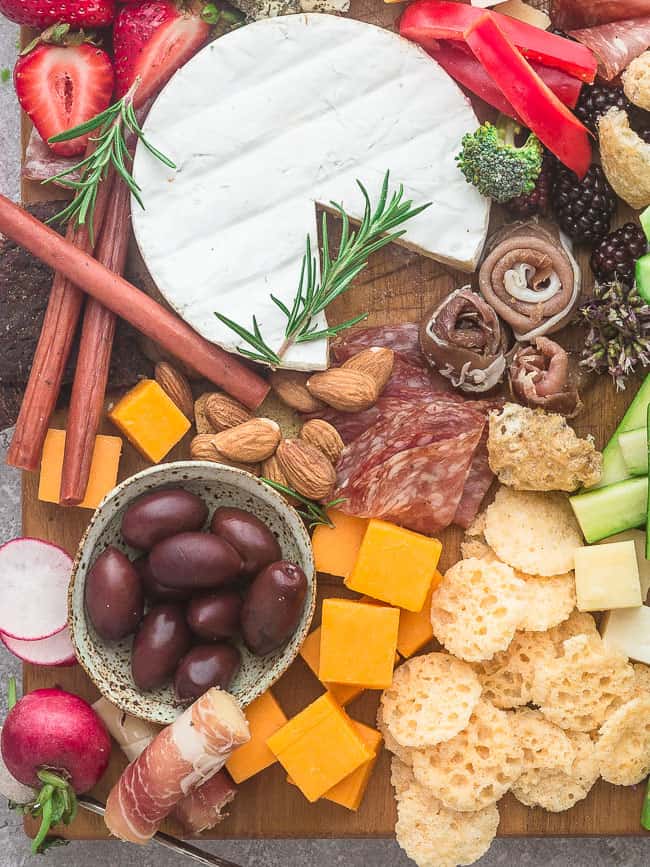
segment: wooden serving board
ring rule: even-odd
[[[285,774],[278,764],[243,784],[227,820],[206,836],[218,838],[339,837],[393,836],[396,816],[389,776],[389,754],[383,751],[360,809],[356,814],[324,800],[310,805],[295,787],[286,784]],[[425,310],[441,297],[473,279],[415,253],[393,246],[376,254],[351,291],[338,300],[327,313],[335,323],[368,310],[370,324],[419,320]],[[554,814],[526,808],[509,795],[500,804],[501,821],[498,833],[503,836],[626,835],[643,834],[639,821],[644,785],[624,789],[599,782],[587,798],[569,812]],[[90,516],[89,511],[46,504],[37,500],[37,474],[23,475],[23,533],[57,543],[73,554]],[[608,378],[602,377],[586,397],[586,409],[575,425],[580,434],[593,433],[599,446],[603,446],[636,389],[633,382],[626,393],[617,394]],[[300,657],[273,690],[287,715],[294,715],[323,691]],[[94,702],[99,693],[80,668],[43,668],[24,666],[24,691],[57,684]],[[401,7],[383,5],[380,0],[352,0],[352,17],[391,27]],[[82,811],[71,827],[59,830],[62,835],[71,839],[105,839],[108,835],[102,819]],[[351,717],[373,725],[379,693],[368,691],[348,706]],[[107,774],[92,794],[103,801],[126,762],[116,747]],[[460,532],[452,528],[444,534],[443,570],[459,558]],[[119,474],[124,479],[146,466],[143,460],[126,441]],[[323,575],[319,580],[319,596],[347,594],[339,580]],[[43,200],[51,192],[37,184],[23,183],[24,202]],[[168,456],[172,460],[187,457],[189,437]],[[590,274],[586,252],[579,256],[587,282]],[[60,415],[55,426],[63,426],[65,419]],[[104,431],[115,433],[107,423]]]

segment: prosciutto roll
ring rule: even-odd
[[[539,337],[530,345],[517,347],[513,354],[509,370],[510,389],[515,400],[533,409],[538,408],[572,417],[578,414],[582,407],[578,389],[579,374],[577,364],[571,360],[565,349],[558,344],[545,337]]]
[[[161,823],[182,799],[214,776],[223,766],[233,751],[250,739],[248,724],[243,713],[234,698],[226,692],[213,688],[208,691],[159,734],[137,759],[127,767],[111,791],[106,804],[105,822],[110,832],[120,839],[137,844],[146,844],[156,832]]]
[[[177,804],[172,813],[172,818],[179,822],[186,834],[199,834],[214,827],[222,821],[227,815],[224,811],[225,807],[232,802],[238,792],[234,783],[225,770],[221,770],[201,786],[190,793]]]
[[[517,340],[524,341],[555,332],[565,326],[571,318],[579,300],[581,280],[579,267],[572,254],[568,241],[552,226],[534,221],[507,225],[493,237],[479,272],[479,287],[482,295],[499,316],[513,328]]]

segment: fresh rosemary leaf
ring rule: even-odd
[[[305,506],[307,511],[295,509],[309,524],[310,529],[321,524],[333,528],[334,525],[326,512],[331,509],[344,502],[346,498],[337,498],[323,505],[318,503],[303,496],[292,488],[281,484],[265,477],[261,477],[261,480],[277,491],[292,498]]]

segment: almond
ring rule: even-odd
[[[357,412],[367,409],[375,403],[379,395],[379,389],[375,380],[366,373],[348,368],[332,368],[324,372],[313,374],[307,382],[307,387],[312,395],[334,408],[346,412]]]
[[[284,403],[296,411],[306,413],[315,412],[323,408],[323,404],[310,393],[306,386],[309,375],[298,371],[278,370],[271,373],[270,383],[273,390]]]
[[[281,434],[279,426],[275,421],[267,418],[255,418],[218,433],[214,437],[215,448],[229,460],[244,463],[256,463],[267,459],[275,452],[281,439]]]
[[[387,383],[393,371],[394,359],[394,350],[383,347],[371,347],[361,352],[347,360],[342,366],[343,368],[360,371],[372,377],[377,384],[380,393]]]
[[[191,420],[194,418],[194,401],[189,381],[183,374],[169,363],[164,361],[155,364],[155,379],[169,397],[187,418]]]
[[[197,434],[213,434],[216,432],[206,415],[205,406],[209,397],[211,396],[210,393],[203,393],[194,403],[194,417]]]
[[[285,439],[280,443],[276,455],[280,466],[287,480],[290,487],[307,498],[315,500],[325,500],[331,497],[336,480],[336,473],[332,464],[320,450],[306,441],[299,439]]]
[[[215,462],[220,462],[220,457],[214,444],[214,433],[201,433],[194,437],[190,444],[190,457],[194,460],[201,460]]]
[[[335,427],[326,421],[319,419],[313,419],[304,424],[300,433],[300,438],[319,449],[330,461],[335,466],[339,459],[344,447],[344,443]]]
[[[213,393],[208,396],[205,405],[205,414],[212,427],[216,431],[223,431],[249,421],[253,416],[240,402],[223,393]]]
[[[276,453],[263,462],[261,466],[261,476],[285,487],[289,487],[289,482],[280,465]],[[298,501],[294,498],[286,494],[282,494],[290,505],[296,505]]]

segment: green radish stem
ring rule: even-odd
[[[17,692],[16,681],[14,677],[10,677],[8,683],[7,698],[8,710],[11,711],[17,702]]]
[[[650,831],[650,778],[649,778],[644,799],[641,816],[641,824],[644,829]]]

